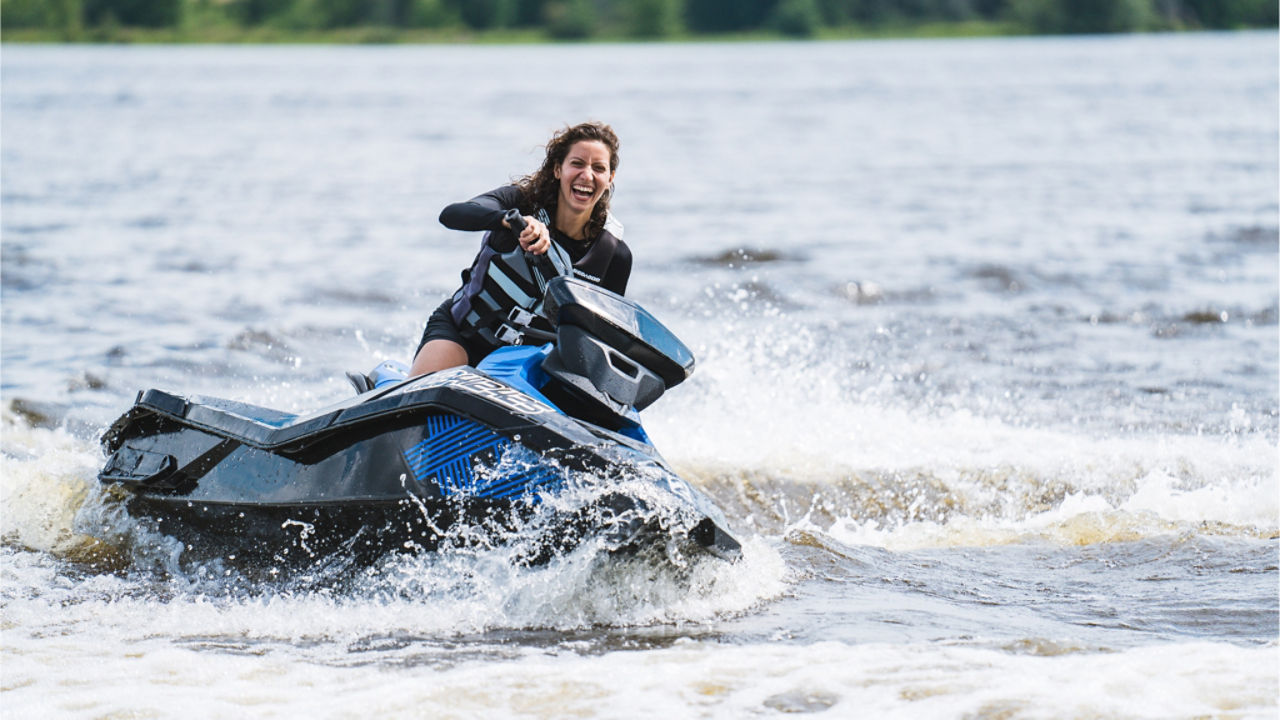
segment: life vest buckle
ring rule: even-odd
[[[521,307],[517,306],[511,309],[508,314],[507,320],[516,327],[523,328],[529,326],[535,318],[535,314]]]
[[[520,345],[523,341],[523,333],[511,326],[505,323],[500,323],[497,330],[494,334],[496,338],[505,343],[512,345]]]

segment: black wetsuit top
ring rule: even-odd
[[[502,217],[507,209],[519,207],[524,196],[516,185],[505,185],[466,201],[449,205],[440,214],[440,222],[450,229],[466,231],[494,231],[503,230]],[[610,262],[597,282],[601,286],[620,295],[625,294],[632,265],[632,255],[627,245],[619,238]],[[549,227],[553,239],[568,252],[575,265],[585,257],[592,243],[573,240],[559,230]],[[500,252],[508,252],[516,248],[515,236],[509,232],[492,232],[489,240],[491,247]]]

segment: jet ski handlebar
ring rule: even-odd
[[[567,258],[560,258],[555,254],[554,245],[544,253],[540,254],[524,251],[526,260],[534,267],[538,268],[546,281],[559,276],[568,276],[573,273],[564,265],[569,262]],[[504,213],[503,219],[517,237],[527,227],[527,223],[517,208],[511,208]]]
[[[517,236],[528,226],[518,209],[513,208],[506,211],[503,217],[504,221]]]

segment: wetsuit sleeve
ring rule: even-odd
[[[505,229],[501,221],[506,210],[518,206],[522,195],[516,185],[507,185],[488,192],[464,202],[454,203],[446,207],[441,213],[439,219],[442,224],[451,229],[465,231],[497,230]]]
[[[616,249],[609,265],[602,279],[601,286],[619,295],[625,295],[627,285],[632,266],[632,254],[628,247],[623,241],[619,240]]]

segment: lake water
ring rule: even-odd
[[[524,47],[3,47],[2,57],[3,402],[0,708],[10,717],[632,717],[1275,718],[1280,684],[1277,538],[1280,534],[1278,350],[1278,52],[1275,32],[1064,39]],[[455,286],[479,239],[438,225],[439,209],[532,170],[552,129],[588,117],[612,122],[624,141],[614,208],[637,259],[629,291],[694,348],[698,371],[643,416],[657,445],[682,474],[717,500],[747,548],[743,562],[678,569],[573,556],[530,570],[483,552],[392,558],[361,576],[261,581],[216,562],[192,562],[172,540],[141,528],[97,482],[99,432],[145,388],[214,395],[303,412],[349,395],[343,371],[409,357],[428,313]]]

